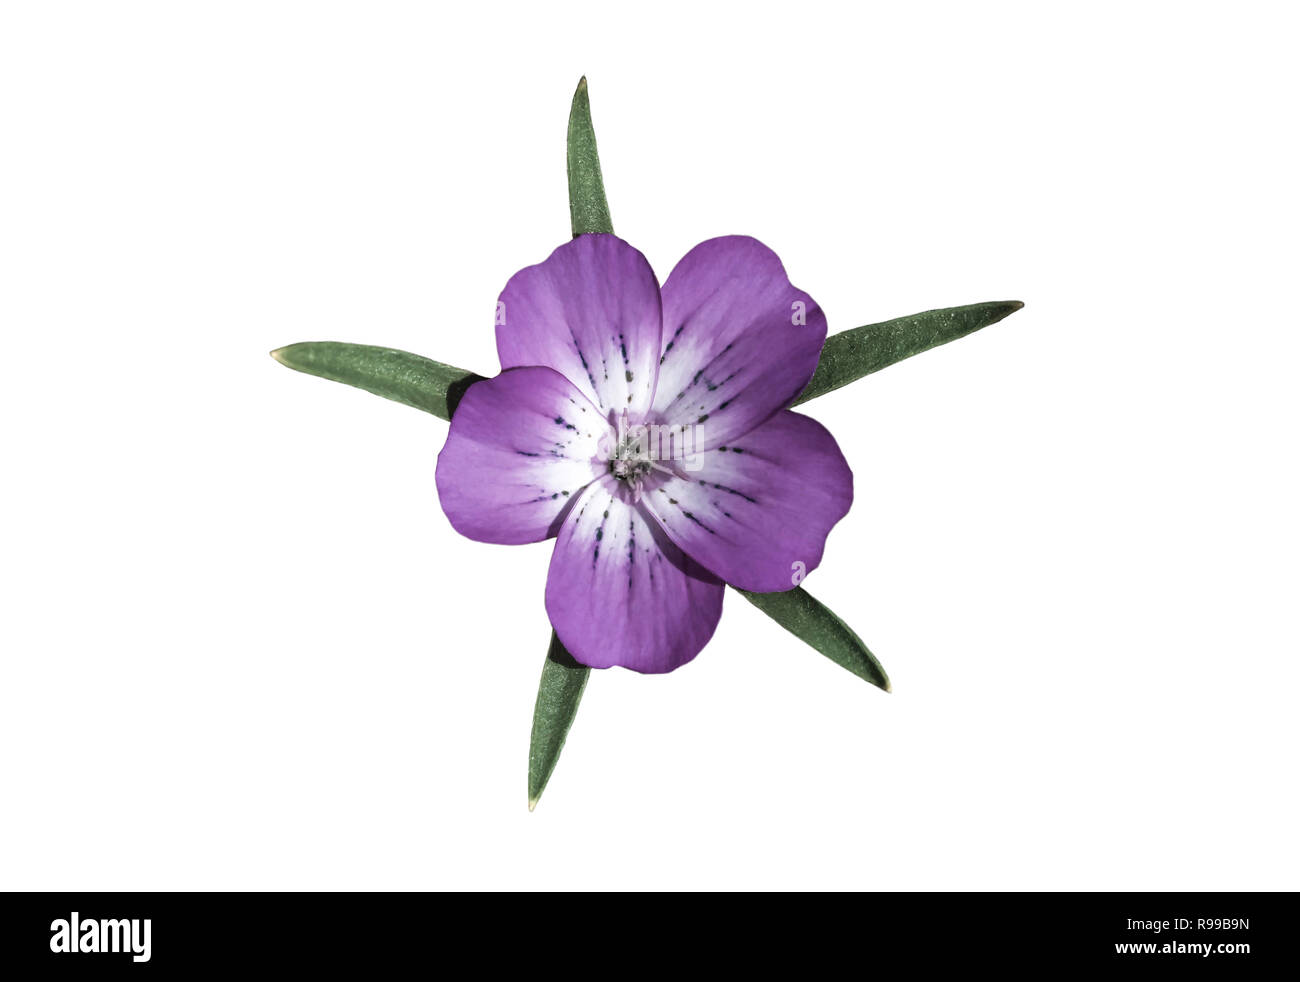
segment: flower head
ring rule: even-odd
[[[788,410],[815,370],[827,330],[825,317],[811,297],[792,286],[777,255],[754,238],[731,236],[701,242],[680,261],[661,289],[644,255],[612,234],[581,235],[510,279],[499,300],[496,335],[502,374],[471,386],[457,407],[435,475],[442,507],[456,530],[480,542],[519,544],[556,537],[544,598],[549,617],[561,641],[579,662],[595,668],[619,665],[642,672],[669,672],[693,658],[709,640],[720,618],[724,582],[756,593],[789,590],[821,562],[826,535],[852,505],[852,474],[833,438],[818,422]]]

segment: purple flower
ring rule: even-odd
[[[707,240],[684,257],[661,288],[645,256],[621,239],[603,234],[580,236],[510,279],[498,303],[496,338],[503,373],[469,388],[457,408],[435,473],[442,507],[456,530],[474,540],[513,545],[557,537],[544,594],[549,618],[563,644],[579,662],[592,667],[622,666],[645,673],[669,672],[692,659],[710,639],[720,617],[725,582],[756,593],[789,590],[821,561],[826,536],[852,503],[852,473],[829,432],[817,422],[787,409],[813,375],[826,335],[826,318],[811,297],[792,286],[777,255],[753,238],[733,236]]]

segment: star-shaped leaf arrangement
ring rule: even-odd
[[[359,388],[450,421],[469,390],[482,384],[468,403],[477,403],[468,413],[477,417],[490,400],[477,395],[488,391],[505,373],[495,380],[406,351],[331,341],[316,341],[290,345],[272,352],[274,358],[291,369]],[[971,333],[1003,319],[1023,306],[1018,300],[999,300],[924,312],[876,324],[867,324],[827,337],[815,362],[815,371],[798,378],[793,402],[785,398],[784,409],[802,404],[895,363]],[[556,631],[552,631],[539,685],[528,759],[528,807],[534,809],[559,758],[591,673],[590,665],[625,664],[639,671],[667,671],[692,657],[711,632],[714,619],[696,642],[663,666],[658,662],[638,663],[632,654],[621,660],[602,661],[600,652],[585,652],[570,634],[564,635],[582,657],[582,661],[567,649]],[[738,588],[734,583],[746,583],[744,574],[726,577],[741,596],[816,651],[888,693],[890,680],[874,655],[851,628],[800,585],[804,564],[796,561],[790,585],[780,584],[780,591],[770,592],[770,585],[762,585],[763,593]],[[626,244],[616,239],[604,190],[585,77],[578,84],[569,114],[568,135],[568,190],[573,239],[591,244],[590,251],[602,243],[601,248],[626,264],[644,260]],[[621,495],[626,501],[629,515],[646,514],[641,503],[642,479],[650,490],[654,480],[673,480],[655,475],[671,470],[639,453],[628,453],[629,441],[621,440],[617,450],[607,454],[608,473],[601,472],[590,486],[603,483],[614,488],[603,515],[607,517]],[[566,502],[570,492],[564,490],[562,499],[559,492],[535,498],[527,505],[554,510],[555,527],[547,529],[548,535],[518,538],[510,541],[529,541],[557,535],[559,524],[577,523],[581,516],[576,493]],[[502,359],[507,373],[532,373],[532,390],[521,382],[526,376],[512,375],[511,386],[524,392],[525,398],[536,398],[536,390],[568,386],[563,377],[547,368],[513,368]],[[705,243],[691,254],[709,247],[716,251],[744,251],[746,255],[770,255],[760,242],[732,237]],[[575,334],[571,348],[564,353],[577,356],[593,388],[585,390],[599,400],[598,386]],[[690,556],[677,560],[677,566],[697,571],[695,583],[719,583],[708,569],[696,566]],[[627,393],[627,403],[633,403],[634,395],[627,343],[612,339],[628,367],[627,387],[618,391]],[[598,557],[604,522],[594,533],[594,556]],[[717,483],[711,487],[737,495],[753,503],[745,494]],[[673,346],[669,337],[658,360],[662,366]],[[569,387],[568,402],[577,407],[582,395]],[[576,428],[559,414],[553,422],[573,432]],[[846,503],[831,516],[823,535],[847,507]],[[533,267],[519,275],[540,270],[561,255],[564,247],[541,267]],[[712,416],[734,399],[713,403]],[[515,450],[525,458],[542,457],[533,451]],[[685,518],[702,527],[701,520],[685,510]],[[785,282],[793,297],[807,297]],[[483,446],[475,444],[468,455],[480,454]],[[634,562],[634,545],[628,544],[628,559]],[[633,573],[626,568],[629,592],[633,582]],[[571,263],[573,257],[565,254],[559,263]],[[552,612],[551,619],[563,631],[564,627]],[[708,390],[720,388],[705,378]],[[663,288],[667,297],[673,276]],[[454,433],[465,413],[451,426]],[[793,306],[802,311],[803,303],[799,299]],[[675,546],[667,544],[662,547],[671,553]],[[515,466],[532,466],[527,459]],[[689,476],[678,476],[689,486]],[[516,364],[542,364],[528,360]],[[813,423],[814,432],[825,433]],[[848,496],[852,500],[852,476]],[[568,446],[555,441],[552,447]],[[665,525],[672,537],[672,524]],[[554,507],[545,498],[555,498]],[[672,572],[665,564],[659,570]],[[707,420],[707,414],[699,416],[699,421]],[[800,339],[805,347],[809,336]],[[770,258],[781,268],[774,254]],[[727,451],[727,445],[713,449]],[[732,566],[733,570],[744,572],[741,567]],[[708,536],[698,535],[708,544]],[[550,451],[559,458],[560,450]],[[579,385],[583,378],[572,378]],[[678,503],[664,495],[674,506]],[[614,380],[621,386],[621,377]]]

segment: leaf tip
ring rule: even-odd
[[[539,800],[540,796],[536,796],[534,797],[530,797],[528,801],[528,809],[531,814],[534,811]]]
[[[278,348],[269,352],[270,356],[279,363],[287,366],[286,355],[289,346],[285,347]]]

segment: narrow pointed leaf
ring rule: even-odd
[[[337,342],[303,342],[270,352],[277,361],[295,370],[357,387],[391,400],[419,409],[448,420],[468,386],[481,380],[482,376],[411,353],[387,348]]]
[[[1001,320],[1023,307],[1020,301],[1003,301],[976,304],[928,311],[880,323],[854,328],[831,336],[827,339],[814,375],[794,404],[803,403],[909,357],[957,339]]]
[[[572,233],[574,237],[590,233],[613,233],[613,227],[603,185],[595,135],[591,118],[587,82],[584,76],[580,81],[573,97],[567,137],[567,165]]]
[[[800,587],[789,591],[776,593],[754,593],[738,590],[744,597],[786,629],[837,664],[863,679],[887,691],[891,691],[889,680],[881,664],[856,634],[839,617]]]
[[[530,812],[534,809],[546,786],[558,760],[579,705],[591,670],[576,661],[553,632],[542,675],[535,707],[530,744],[528,776],[528,802]]]

